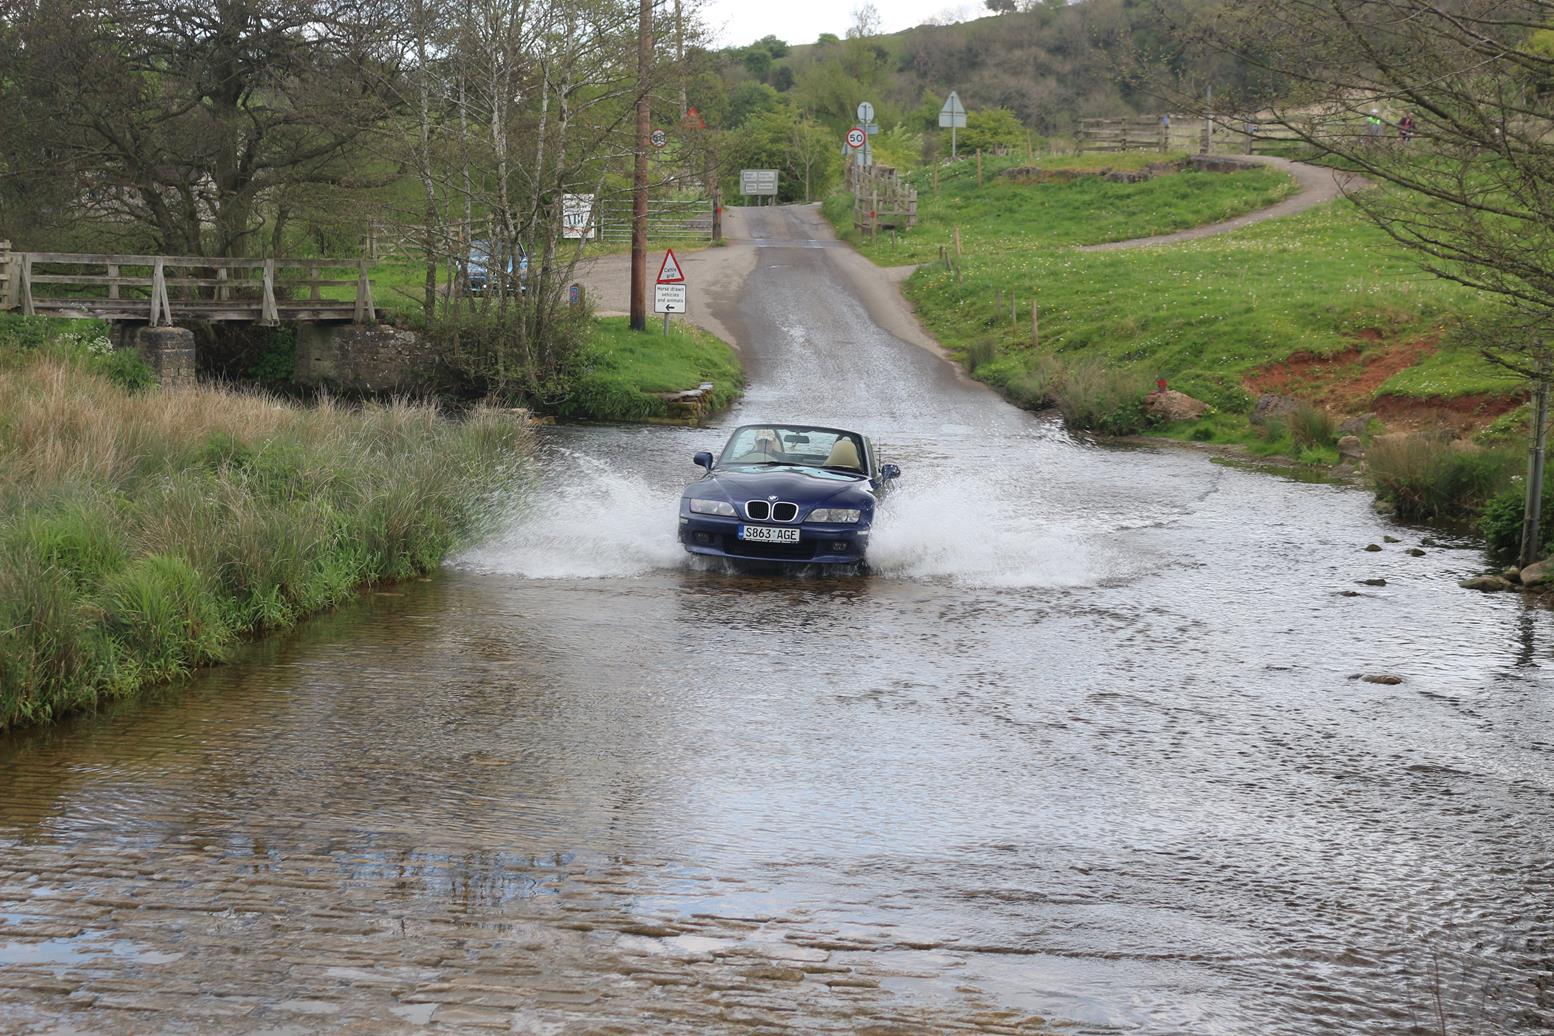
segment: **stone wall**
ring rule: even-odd
[[[157,327],[141,326],[133,334],[134,346],[156,374],[158,384],[165,387],[192,385],[196,382],[196,353],[195,334],[189,329],[170,326]]]
[[[300,384],[312,387],[329,387],[355,392],[388,392],[414,387],[416,374],[424,360],[425,348],[422,339],[414,332],[383,325],[338,325],[298,324],[295,380]]]

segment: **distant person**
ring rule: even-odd
[[[1410,143],[1415,133],[1415,121],[1411,112],[1406,112],[1400,120],[1398,125],[1400,138],[1402,143],[1406,144]]]
[[[1365,121],[1365,130],[1368,141],[1373,142],[1378,142],[1381,136],[1383,127],[1383,121],[1377,108],[1373,108]]]

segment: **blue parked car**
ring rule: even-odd
[[[490,270],[493,264],[491,241],[478,240],[471,243],[467,269],[466,287],[472,295],[484,295],[490,286],[491,277]],[[517,274],[515,285],[513,279],[513,257],[508,257],[507,270],[510,288],[514,286],[521,292],[527,289],[528,257],[521,243],[515,243]]]
[[[705,476],[685,489],[680,503],[679,539],[689,553],[749,561],[856,566],[865,560],[876,506],[888,483],[901,475],[896,464],[881,463],[873,441],[854,431],[805,425],[753,424],[736,428],[716,461],[708,451],[694,454],[694,461],[708,470]]]

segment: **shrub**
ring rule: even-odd
[[[1478,521],[1478,529],[1485,538],[1487,548],[1492,555],[1502,560],[1514,560],[1520,552],[1526,497],[1526,485],[1523,479],[1515,478],[1509,486],[1499,492],[1485,504]],[[1541,510],[1539,556],[1547,555],[1554,546],[1554,482],[1546,482]]]
[[[1108,435],[1126,435],[1139,433],[1148,428],[1151,422],[1144,400],[1150,389],[1147,379],[1136,373],[1109,367],[1100,362],[1087,359],[1067,368],[1056,389],[1056,402],[1065,421],[1071,428],[1098,432]]]
[[[1324,410],[1303,404],[1289,415],[1288,427],[1291,438],[1297,447],[1304,449],[1315,447],[1331,447],[1336,443],[1338,423],[1333,416]]]
[[[966,366],[973,375],[980,368],[994,361],[998,356],[997,340],[989,336],[984,336],[973,341],[966,351]]]
[[[1432,436],[1385,436],[1373,441],[1366,459],[1378,496],[1395,504],[1399,516],[1407,519],[1472,518],[1507,484],[1520,465],[1519,457],[1513,451],[1483,449]]]

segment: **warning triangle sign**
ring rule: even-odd
[[[672,249],[667,251],[657,278],[658,284],[685,283],[685,278]]]

